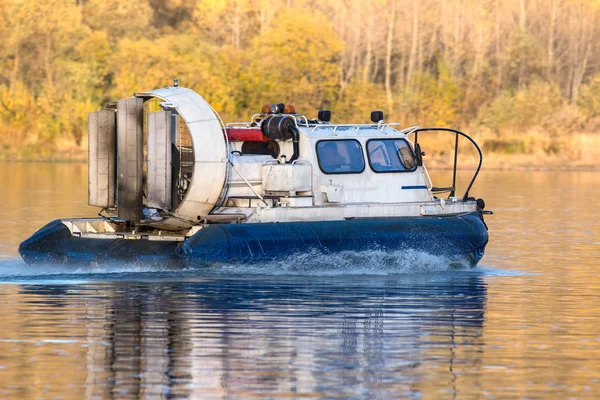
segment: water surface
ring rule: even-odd
[[[0,217],[0,386],[0,398],[38,399],[43,398],[381,398],[591,398],[600,393],[600,281],[596,269],[600,257],[599,173],[582,172],[483,172],[472,194],[483,197],[496,214],[485,219],[490,228],[490,244],[480,266],[470,271],[450,271],[441,259],[420,254],[382,254],[375,252],[323,259],[300,257],[285,265],[237,266],[215,269],[177,270],[139,265],[120,265],[89,270],[59,266],[27,267],[17,257],[17,244],[51,219],[70,216],[94,216],[98,210],[87,206],[86,166],[63,164],[0,164]]]

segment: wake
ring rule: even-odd
[[[305,253],[284,257],[280,260],[260,263],[244,264],[224,264],[207,267],[185,268],[175,264],[154,265],[139,263],[117,263],[83,266],[79,265],[59,264],[27,265],[20,257],[0,262],[0,279],[4,280],[20,277],[49,277],[59,275],[75,275],[107,277],[118,274],[132,274],[175,273],[194,277],[234,275],[301,276],[336,276],[359,275],[395,275],[429,273],[470,269],[467,263],[440,256],[412,250],[385,251],[381,250],[357,251],[348,251],[326,254],[313,250]]]

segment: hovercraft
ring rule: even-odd
[[[285,104],[265,105],[249,122],[224,124],[217,113],[203,97],[190,89],[174,86],[142,93],[110,103],[103,109],[89,114],[89,205],[101,208],[98,217],[63,219],[51,222],[20,245],[19,251],[26,263],[66,263],[99,265],[115,262],[133,262],[196,266],[242,263],[261,263],[313,252],[328,254],[346,251],[420,251],[442,257],[452,265],[474,267],[482,257],[489,238],[483,219],[485,203],[470,196],[469,192],[481,168],[481,151],[472,139],[460,131],[444,128],[399,128],[397,124],[383,122],[383,112],[373,111],[370,124],[333,124],[329,110],[319,110],[317,118],[311,119]],[[434,187],[424,165],[418,134],[441,130],[456,136],[452,187]],[[463,196],[456,196],[456,159],[459,137],[465,137],[479,153],[479,165]],[[437,197],[446,192],[447,198]]]

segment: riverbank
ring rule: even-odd
[[[543,159],[533,157],[529,158],[525,158],[520,156],[510,156],[495,154],[487,155],[486,153],[482,167],[482,171],[596,171],[600,172],[600,163],[596,164],[589,164],[576,162],[572,162],[556,157],[550,157]],[[87,154],[71,158],[58,155],[47,158],[5,158],[0,155],[0,162],[9,163],[9,162],[22,163],[48,163],[83,164],[87,163]],[[452,164],[443,159],[433,159],[425,157],[426,165],[429,170],[447,170],[452,169]],[[478,166],[475,158],[462,162],[459,160],[458,170],[473,170]]]
[[[484,134],[478,134],[473,137],[481,147],[483,154],[482,170],[517,171],[600,171],[600,134],[578,134],[551,138],[533,134],[515,135],[500,138]],[[31,146],[19,151],[6,148],[0,149],[0,161],[9,162],[87,163],[88,147],[80,147],[73,144],[60,145]],[[425,165],[430,169],[451,169],[453,164],[454,135],[446,134],[420,135],[419,140],[425,153]],[[476,150],[462,139],[459,147],[458,168],[462,170],[475,169],[479,161]]]

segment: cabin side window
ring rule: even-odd
[[[414,154],[408,143],[405,139],[372,139],[367,142],[367,151],[370,165],[372,170],[377,173],[394,172],[408,172],[416,170],[416,159]]]
[[[244,141],[241,147],[242,154],[247,155],[269,155],[276,159],[279,157],[280,152],[280,148],[279,144],[275,141],[262,142]]]
[[[330,174],[363,173],[365,165],[361,144],[357,140],[351,139],[343,140],[322,140],[316,143],[316,149],[320,169],[324,174]]]

